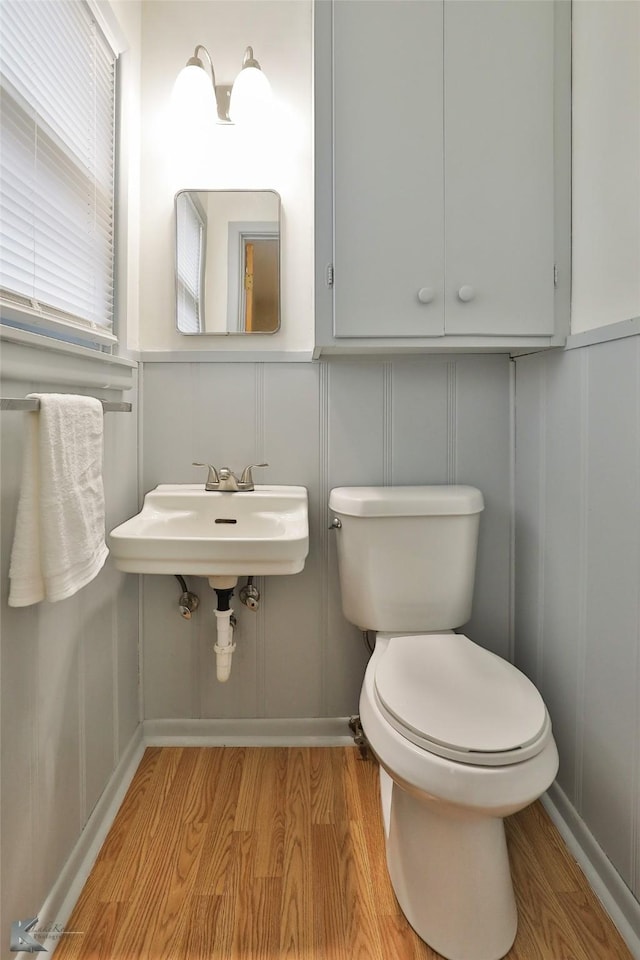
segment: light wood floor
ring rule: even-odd
[[[438,960],[436,955],[413,932],[398,909],[386,872],[378,796],[378,771],[375,762],[360,760],[355,748],[150,748],[146,752],[66,929],[78,933],[61,937],[55,960],[295,960]],[[519,933],[508,960],[626,960],[631,957],[539,803],[508,821],[508,836],[520,915]]]

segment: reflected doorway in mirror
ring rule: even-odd
[[[272,333],[279,328],[279,235],[276,222],[252,223],[229,223],[227,326],[228,332],[249,333]]]

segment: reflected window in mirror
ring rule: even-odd
[[[190,334],[202,333],[204,309],[204,268],[206,252],[206,214],[197,195],[183,194],[176,208],[177,249],[178,253],[176,260],[176,286],[177,314],[180,319],[180,328],[182,332]]]
[[[226,335],[275,333],[280,327],[280,196],[274,191],[180,191],[176,196],[176,315],[178,331],[184,334]]]

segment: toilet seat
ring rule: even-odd
[[[500,766],[522,762],[539,753],[551,738],[551,724],[546,708],[535,686],[511,664],[475,644],[464,635],[448,633],[391,637],[376,665],[374,681],[375,702],[383,716],[402,736],[428,752],[463,763],[487,766]]]

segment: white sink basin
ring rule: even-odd
[[[126,572],[217,576],[293,574],[302,571],[308,551],[308,497],[306,488],[300,486],[258,485],[250,492],[206,492],[202,484],[163,484],[146,494],[141,512],[113,529],[109,535],[109,546],[117,567]]]

